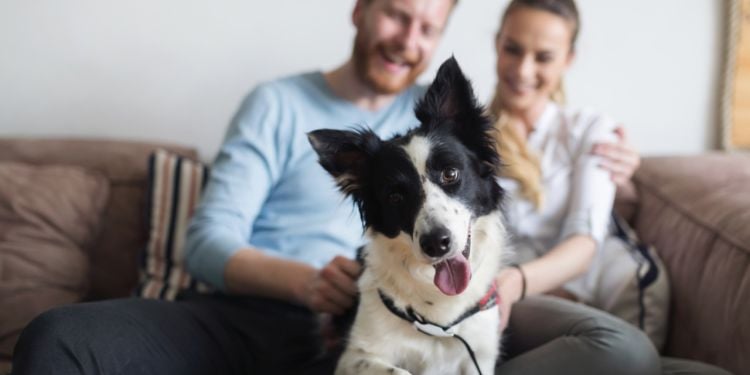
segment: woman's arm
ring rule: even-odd
[[[498,290],[500,297],[500,307],[502,327],[506,326],[512,304],[521,299],[525,282],[525,292],[526,296],[548,292],[558,288],[567,282],[584,273],[588,268],[595,253],[595,241],[588,235],[573,235],[560,243],[543,256],[521,265],[523,274],[517,268],[505,268],[499,275],[497,279]]]
[[[591,153],[593,148],[602,142],[614,140],[613,134],[614,122],[602,117],[591,118],[582,116],[580,121],[586,121],[575,128],[581,129],[577,136],[580,140],[570,181],[570,203],[564,218],[560,224],[560,241],[544,255],[523,265],[523,272],[526,277],[526,294],[537,294],[552,291],[585,272],[588,268],[596,251],[597,243],[601,243],[606,235],[615,192],[615,187],[608,172],[600,168],[602,157]]]
[[[582,235],[574,235],[558,244],[543,256],[526,263],[521,266],[526,277],[526,294],[531,295],[544,293],[558,288],[567,282],[583,274],[588,268],[595,253],[595,242],[590,236]]]
[[[508,268],[500,273],[498,280],[500,286],[507,289],[503,295],[504,298],[510,298],[513,303],[521,298],[523,284],[522,275],[526,280],[526,295],[541,294],[555,289],[582,274],[587,270],[595,253],[595,242],[590,236],[582,235],[574,235],[560,243],[543,256],[521,265],[523,276],[517,268]]]

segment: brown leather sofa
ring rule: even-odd
[[[672,287],[672,297],[669,332],[664,355],[695,359],[718,365],[738,374],[750,374],[750,219],[750,157],[740,155],[706,154],[697,156],[645,158],[634,179],[634,188],[627,192],[618,192],[618,209],[628,217],[643,240],[656,246],[668,269]],[[11,161],[39,165],[56,164],[81,166],[102,173],[109,182],[109,194],[95,241],[88,250],[89,266],[87,290],[79,300],[95,300],[128,296],[137,282],[137,263],[148,237],[146,208],[147,160],[150,153],[159,147],[193,158],[198,155],[193,148],[153,143],[75,139],[6,139],[0,139],[0,163]],[[0,332],[0,373],[9,368],[12,346],[21,328]],[[0,309],[27,311],[6,301],[0,300]],[[4,254],[0,253],[0,266]]]

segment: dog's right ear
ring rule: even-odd
[[[319,162],[335,179],[342,192],[348,195],[356,195],[361,190],[368,160],[378,149],[383,141],[370,130],[364,129],[353,131],[348,131],[320,129],[308,133],[308,140],[319,157]]]

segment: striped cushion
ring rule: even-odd
[[[140,283],[135,295],[146,298],[173,300],[180,291],[187,289],[202,291],[209,290],[208,286],[191,278],[186,269],[184,247],[187,228],[208,176],[208,168],[200,163],[163,150],[158,150],[149,157],[149,237],[140,268]]]

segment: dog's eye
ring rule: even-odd
[[[403,200],[403,195],[399,193],[395,192],[394,192],[387,194],[387,201],[388,203],[393,205],[401,203]]]
[[[444,170],[443,169],[441,176],[441,183],[444,184],[451,184],[456,182],[459,178],[459,173],[458,169],[454,168],[448,168]]]

